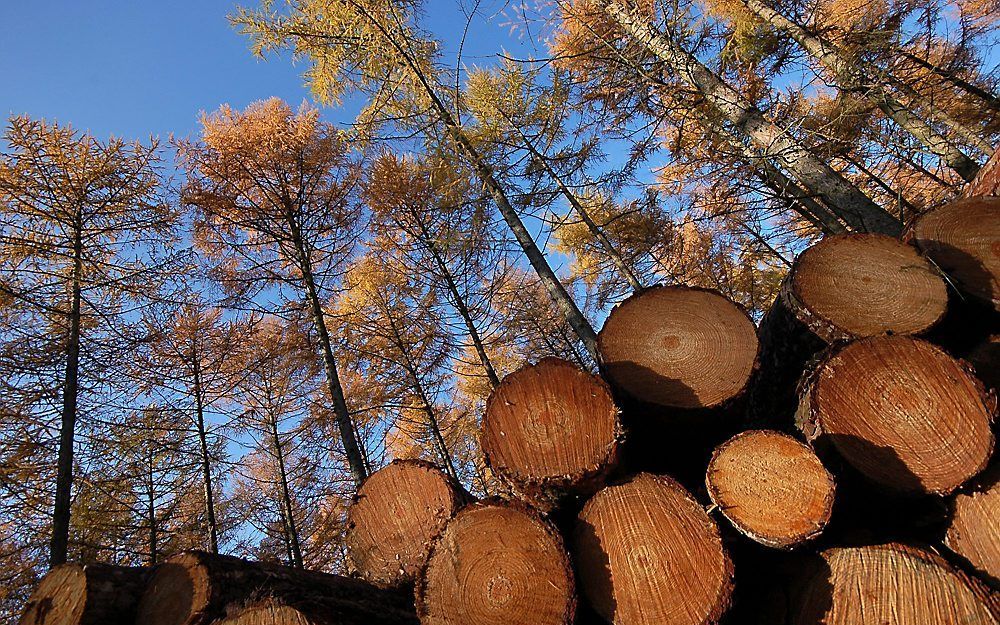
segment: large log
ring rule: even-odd
[[[866,625],[881,624],[904,625],[928,625],[932,624],[995,625],[998,621],[988,591],[952,567],[942,558],[925,549],[894,543],[879,545],[828,549],[821,553],[821,558],[798,597],[790,625]]]
[[[843,341],[885,334],[919,334],[927,331],[944,318],[949,303],[946,285],[937,269],[913,247],[888,236],[876,234],[848,234],[827,237],[798,256],[782,285],[777,299],[760,324],[761,364],[750,394],[750,409],[756,423],[787,427],[797,404],[796,385],[808,362],[829,345]]]
[[[266,563],[253,562],[234,557],[197,551],[189,551],[170,558],[157,567],[139,604],[137,622],[146,625],[205,625],[225,616],[229,606],[241,606],[256,600],[271,599],[291,605],[308,602],[317,597],[346,606],[356,604],[405,613],[412,609],[411,599],[401,594],[378,588],[360,580]]]
[[[489,467],[519,494],[541,510],[548,511],[558,506],[568,496],[589,496],[600,488],[606,475],[616,463],[622,433],[618,409],[608,386],[602,379],[558,358],[546,358],[534,365],[526,366],[507,376],[488,399],[482,426],[481,446]]]
[[[432,464],[418,460],[396,460],[368,477],[361,486],[348,511],[345,540],[349,569],[367,581],[382,587],[397,587],[414,582],[425,564],[433,542],[447,523],[470,498],[456,481]]]
[[[962,293],[1000,312],[1000,197],[978,197],[958,200],[930,210],[922,214],[911,224],[903,235],[905,240],[911,241],[942,270]]]
[[[18,625],[134,625],[137,606],[150,576],[150,569],[99,564],[64,564],[55,567],[47,573],[30,597]]]
[[[573,621],[576,607],[575,587],[571,564],[562,540],[556,529],[536,512],[524,505],[484,502],[467,506],[450,522],[434,547],[416,591],[417,609],[422,625],[509,625],[519,623],[538,625],[567,625]]]
[[[673,286],[658,286],[643,291],[628,298],[613,309],[598,336],[598,347],[603,372],[614,387],[638,402],[669,409],[698,410],[723,407],[742,395],[755,367],[758,345],[755,326],[744,310],[718,293],[707,289]]]
[[[291,603],[270,599],[252,602],[245,606],[230,606],[229,615],[223,619],[216,622],[216,625],[418,625],[419,621],[412,610],[403,610],[379,604],[370,604],[360,599],[356,601],[342,596],[317,595],[309,597],[305,597]]]
[[[809,441],[834,448],[855,470],[880,486],[902,492],[948,494],[984,469],[995,445],[991,425],[997,407],[996,398],[987,393],[968,366],[928,342],[908,337],[891,336],[862,339],[830,352],[806,378],[796,421]]]
[[[573,552],[581,587],[589,602],[602,618],[617,625],[698,625],[717,623],[728,607],[732,590],[733,568],[714,521],[684,488],[670,478],[648,474],[640,474],[630,480],[601,490],[582,508],[574,531]]]
[[[716,449],[706,475],[706,485],[710,497],[719,510],[742,534],[764,545],[784,549],[794,547],[819,535],[829,522],[834,503],[835,487],[833,478],[810,447],[788,435],[776,431],[752,430],[737,435]]]
[[[979,480],[955,496],[952,502],[951,518],[946,532],[945,543],[948,548],[962,558],[996,589],[1000,590],[1000,465],[996,465]]]

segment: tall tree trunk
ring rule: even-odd
[[[942,68],[916,55],[905,50],[899,50],[903,57],[941,77],[954,86],[966,92],[979,98],[993,111],[1000,112],[1000,97],[972,83],[961,78],[955,71]]]
[[[294,515],[287,475],[284,453],[278,430],[276,418],[270,413],[267,417],[275,453],[275,458],[279,471],[283,513],[286,538],[291,557],[291,564],[296,568],[304,568],[299,538]]]
[[[333,405],[336,422],[348,464],[357,486],[367,477],[368,472],[346,401],[341,383],[329,333],[311,266],[311,259],[302,237],[298,224],[289,209],[286,217],[290,227],[301,273],[306,298],[309,303],[314,324],[322,352],[329,392]]]
[[[790,20],[759,0],[742,0],[744,6],[764,21],[792,38],[821,64],[829,70],[845,89],[857,92],[873,102],[882,112],[919,141],[926,149],[940,158],[959,174],[966,181],[973,179],[979,168],[978,164],[921,118],[893,97],[883,86],[886,77],[877,75],[868,77],[853,63],[843,58],[835,47],[809,32],[802,26]]]
[[[149,440],[149,446],[148,460],[147,507],[148,539],[148,566],[154,566],[157,562],[157,551],[158,547],[157,542],[158,537],[157,533],[155,509],[154,478],[154,456],[152,440]]]
[[[982,135],[981,131],[977,131],[974,127],[955,118],[946,111],[940,108],[909,84],[899,78],[886,74],[893,87],[908,101],[910,108],[923,107],[931,118],[947,126],[966,142],[986,154],[991,154],[993,150],[992,146]]]
[[[206,517],[209,533],[209,545],[211,553],[218,553],[218,535],[211,470],[211,465],[204,414],[203,390],[201,377],[200,358],[197,350],[193,348],[192,355],[196,409],[197,432],[199,441],[204,492]]]
[[[79,207],[74,218],[73,262],[70,307],[68,318],[69,326],[66,349],[67,355],[63,386],[58,459],[52,533],[50,545],[50,568],[65,563],[67,559],[71,512],[71,496],[73,477],[73,461],[79,385],[79,369],[81,334],[81,312],[83,268],[82,216]]]
[[[898,235],[901,231],[901,224],[845,178],[785,131],[765,118],[762,113],[736,90],[723,81],[693,55],[682,48],[674,41],[656,31],[645,21],[614,1],[602,0],[605,11],[630,35],[677,72],[680,77],[698,90],[709,104],[740,132],[748,136],[763,152],[764,156],[773,158],[807,188],[819,195],[852,229]]]

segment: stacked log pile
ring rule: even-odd
[[[997,624],[1000,618],[1000,465],[994,464],[997,337],[1000,331],[1000,198],[978,198],[945,205],[920,217],[901,240],[870,234],[831,235],[800,255],[759,329],[741,308],[713,291],[675,286],[649,288],[613,309],[599,334],[600,376],[551,357],[507,375],[487,402],[480,440],[484,457],[511,496],[477,501],[434,464],[398,459],[368,478],[349,509],[345,542],[348,578],[196,552],[177,555],[152,571],[99,566],[58,566],[43,580],[28,606],[21,624],[137,623],[144,625],[285,624],[562,625],[605,622],[617,625],[804,624]]]

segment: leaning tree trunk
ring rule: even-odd
[[[895,235],[901,231],[901,224],[849,181],[785,131],[765,118],[748,100],[670,38],[656,31],[643,19],[635,15],[616,1],[602,0],[603,8],[626,32],[678,73],[681,78],[698,90],[709,104],[743,134],[747,135],[768,157],[772,157],[787,171],[806,187],[821,196],[830,207],[854,230],[880,232]]]
[[[903,57],[913,62],[919,66],[943,78],[957,88],[961,89],[966,92],[979,98],[992,110],[1000,113],[1000,97],[958,76],[955,71],[942,68],[912,53],[905,50],[900,50]]]
[[[124,567],[100,564],[63,564],[55,567],[45,576],[30,597],[18,622],[19,625],[134,625],[137,607],[150,575],[151,569]]]
[[[857,92],[876,104],[882,112],[915,138],[932,153],[940,158],[966,181],[972,180],[979,169],[979,165],[922,119],[895,99],[879,82],[884,76],[867,77],[855,64],[849,62],[832,46],[759,0],[742,0],[743,5],[765,22],[791,37],[841,82],[844,89]]]

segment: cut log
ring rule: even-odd
[[[996,398],[989,395],[964,363],[928,342],[908,337],[875,337],[863,339],[832,351],[806,379],[797,420],[809,440],[832,447],[856,470],[878,485],[903,492],[947,494],[984,469],[995,445],[991,425],[996,409]]]
[[[255,601],[244,607],[229,606],[230,615],[216,623],[216,625],[418,625],[419,621],[412,610],[401,610],[378,604],[370,604],[360,600],[356,601],[348,597],[331,597],[324,594],[295,601],[294,605],[272,600]]]
[[[756,430],[739,434],[717,448],[710,463],[706,477],[707,490],[713,502],[727,519],[743,534],[761,544],[782,549],[793,547],[818,536],[829,522],[835,494],[834,480],[811,448],[788,435],[774,431]]]
[[[150,569],[97,564],[64,564],[55,567],[47,573],[30,597],[18,625],[132,625],[135,621],[137,607],[150,575]]]
[[[998,621],[986,602],[990,599],[984,589],[950,566],[945,560],[927,550],[895,543],[872,546],[828,549],[821,554],[821,563],[805,585],[791,621],[793,625],[870,625],[874,624],[915,625],[946,624],[995,625]]]
[[[249,602],[269,598],[290,605],[308,601],[314,597],[324,597],[325,601],[374,606],[383,606],[385,610],[405,612],[412,609],[412,600],[402,594],[381,589],[360,580],[266,563],[253,562],[233,557],[197,551],[189,551],[170,558],[157,567],[140,602],[137,622],[146,625],[205,625],[225,616],[227,607],[244,605]]]
[[[605,376],[615,387],[639,402],[667,408],[694,409],[717,408],[732,401],[743,393],[756,363],[758,345],[755,326],[744,310],[718,293],[707,289],[673,286],[657,286],[633,295],[614,308],[599,334],[598,348]]]
[[[1000,196],[1000,147],[993,154],[987,163],[982,167],[974,180],[966,185],[962,190],[962,196],[967,198],[985,196]]]
[[[396,460],[368,477],[362,485],[349,509],[345,539],[349,568],[366,581],[382,587],[396,587],[414,582],[425,564],[433,542],[447,523],[469,499],[459,484],[436,466],[420,460]]]
[[[471,504],[456,515],[435,545],[416,591],[418,614],[423,625],[509,625],[519,623],[538,625],[567,625],[573,621],[576,605],[574,581],[570,561],[562,540],[556,529],[536,512],[522,504],[487,503]]]
[[[696,625],[716,623],[728,608],[732,590],[733,568],[714,521],[684,488],[670,478],[643,473],[624,483],[607,487],[596,494],[581,510],[574,533],[573,551],[582,590],[590,603],[602,618],[617,625]]]
[[[964,295],[978,300],[1000,312],[1000,196],[963,199],[929,210],[918,217],[903,235],[905,239],[911,241],[943,271],[949,276],[950,280]]]
[[[602,379],[558,358],[547,358],[534,365],[524,367],[506,377],[488,399],[482,426],[481,446],[489,467],[515,491],[538,508],[549,512],[568,495],[589,496],[599,489],[605,477],[616,461],[622,432],[617,408],[608,386]]]
[[[777,298],[760,325],[761,351],[760,368],[751,393],[751,414],[759,424],[789,425],[797,403],[796,385],[808,362],[829,345],[841,341],[885,334],[919,334],[927,331],[944,318],[948,304],[947,287],[938,270],[913,247],[888,236],[876,234],[844,234],[825,238],[799,255],[782,285]]]
[[[978,483],[956,495],[952,503],[952,515],[945,538],[945,543],[948,548],[966,561],[986,580],[996,588],[1000,590],[1000,465],[997,465]]]

